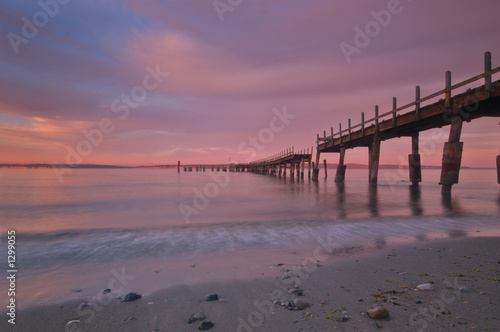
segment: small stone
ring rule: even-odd
[[[288,290],[288,293],[291,294],[295,294],[299,296],[303,296],[303,290],[301,289],[296,288],[298,289],[291,288],[293,289]]]
[[[137,300],[141,298],[142,298],[142,296],[138,294],[134,293],[129,293],[120,301],[123,302],[128,302]]]
[[[293,300],[293,304],[300,310],[304,309],[311,306],[310,305],[307,301],[306,301],[302,299],[298,299],[298,298]]]
[[[88,307],[89,304],[87,303],[81,303],[80,305],[80,309],[81,307],[82,309]]]
[[[199,330],[207,330],[213,327],[214,327],[214,323],[213,323],[209,321],[202,321],[204,322],[200,323]]]
[[[104,289],[102,293],[105,294],[107,294],[111,292],[112,291],[108,288],[106,289]]]
[[[126,321],[134,321],[138,319],[134,317],[133,317],[129,317],[124,320]]]
[[[206,317],[204,313],[203,312],[199,312],[197,313],[193,316],[196,320],[197,320],[201,321],[206,319]]]
[[[192,324],[196,322],[197,321],[195,317],[194,319],[194,316],[190,316],[187,320],[188,325],[189,324]]]
[[[218,295],[214,293],[215,294],[209,294],[205,296],[205,300],[208,301],[218,301],[219,299]]]
[[[308,317],[314,317],[314,315],[310,312],[306,312],[305,316]]]
[[[323,299],[322,301],[321,299],[321,304],[324,305],[328,304],[327,303],[327,301]]]
[[[469,290],[466,288],[468,287],[460,287],[459,290],[461,292],[467,292],[468,294]]]
[[[377,322],[376,325],[378,328],[383,328],[383,324]]]
[[[342,317],[336,318],[336,321],[339,322],[348,322],[349,320],[349,318],[344,316],[345,317]]]
[[[371,308],[368,312],[369,317],[373,319],[384,319],[388,317],[389,317],[389,311],[385,308],[382,306],[376,306],[378,307]]]
[[[293,310],[295,307],[293,303],[293,302],[288,301],[285,303],[285,307],[290,310]]]
[[[422,304],[422,302],[423,301],[420,300],[416,301],[416,304]]]
[[[281,305],[281,302],[278,300],[277,300],[273,302],[275,305]]]
[[[416,287],[418,289],[416,290],[423,291],[432,291],[434,288],[432,284],[428,283],[424,284],[421,284]]]

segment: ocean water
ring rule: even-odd
[[[459,185],[454,185],[450,199],[443,199],[440,193],[439,170],[423,170],[423,183],[415,190],[407,180],[406,170],[380,170],[378,187],[369,186],[367,170],[347,170],[345,185],[334,183],[334,170],[329,170],[330,177],[317,182],[244,173],[210,172],[180,172],[163,169],[75,169],[59,182],[52,169],[0,169],[0,221],[2,266],[7,270],[7,230],[16,230],[16,267],[18,271],[19,299],[25,305],[59,301],[82,295],[88,296],[105,287],[101,280],[108,278],[110,271],[126,268],[138,275],[168,262],[169,284],[187,281],[182,265],[234,253],[263,252],[267,250],[305,247],[324,237],[338,246],[383,246],[387,244],[451,237],[500,235],[500,195],[495,170],[461,170]],[[158,281],[145,277],[137,278],[149,283],[149,291],[166,285],[153,285]]]

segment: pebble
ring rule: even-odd
[[[433,285],[429,283],[425,283],[427,284],[421,284],[416,287],[418,289],[416,290],[423,291],[430,291],[434,289]]]
[[[348,322],[349,320],[349,318],[344,316],[345,317],[337,318],[336,317],[336,321],[339,322]]]
[[[203,312],[199,312],[195,314],[194,317],[197,320],[205,320],[206,318],[205,314]]]
[[[204,313],[203,312],[199,312],[191,316],[187,319],[187,323],[190,324],[194,323],[198,321],[202,321],[206,319],[206,317]]]
[[[460,287],[459,290],[461,292],[467,292],[468,294],[469,290],[466,288],[468,287]]]
[[[214,327],[214,323],[213,323],[209,321],[202,321],[204,322],[200,323],[199,330],[207,330],[213,327]]]
[[[303,291],[302,289],[293,289],[293,288],[287,291],[289,292],[287,293],[292,294],[296,294],[300,296],[302,295],[300,294],[304,292]]]
[[[214,293],[215,294],[209,294],[205,296],[205,300],[208,301],[218,301],[219,299],[218,295]]]
[[[368,314],[370,318],[375,319],[384,319],[388,317],[389,317],[389,312],[385,307],[381,306],[377,306],[368,310]]]
[[[120,301],[123,302],[128,302],[137,300],[141,298],[142,298],[142,296],[138,294],[134,293],[129,293]]]
[[[298,308],[298,310],[300,310],[304,309],[311,306],[310,305],[307,301],[306,301],[302,299],[294,299],[293,302],[294,306]]]
[[[107,294],[111,292],[112,291],[108,288],[106,289],[104,289],[102,293],[105,294]]]

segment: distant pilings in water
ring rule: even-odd
[[[214,172],[214,171],[218,172],[222,171],[227,172],[230,166],[226,165],[218,164],[205,165],[207,164],[195,165],[191,164],[187,165],[181,165],[181,161],[178,161],[177,168],[177,172],[180,173],[181,168],[182,168],[184,172],[206,172],[208,168],[208,170]]]

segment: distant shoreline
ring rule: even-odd
[[[177,168],[177,164],[155,165],[124,166],[116,165],[86,164],[47,164],[37,163],[35,164],[0,164],[0,168],[22,168],[35,169],[58,168],[85,169],[173,169]],[[408,165],[380,165],[378,169],[408,169]],[[226,164],[191,164],[180,165],[183,167],[206,167],[228,165]],[[360,164],[346,164],[347,168],[352,169],[368,169],[368,165]],[[461,166],[461,169],[482,170],[494,170],[497,168],[491,167],[475,167]],[[441,169],[441,166],[421,165],[422,169]],[[328,169],[336,168],[338,164],[327,164]]]

